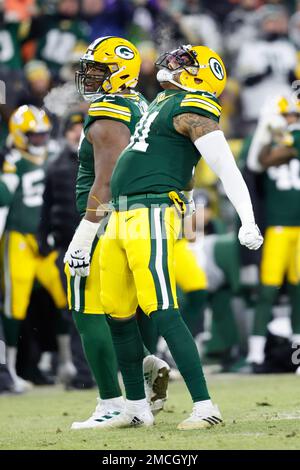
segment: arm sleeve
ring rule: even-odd
[[[242,225],[251,223],[255,223],[252,205],[248,189],[244,180],[237,166],[232,153],[222,131],[216,130],[197,139],[194,143],[197,148],[206,162],[217,175],[220,179],[224,187],[225,192],[239,215]]]

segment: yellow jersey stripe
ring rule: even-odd
[[[123,94],[122,97],[123,97],[136,100],[140,100],[140,98],[138,94]]]
[[[216,107],[208,103],[207,103],[203,100],[196,98],[198,99],[194,98],[189,98],[191,99],[185,100],[185,99],[181,102],[185,102],[189,101],[187,102],[201,103],[205,105],[210,107],[216,111],[220,114],[220,110]]]
[[[181,105],[179,106],[183,107],[185,106],[201,108],[217,116],[218,117],[220,116],[220,112],[214,109],[210,106],[202,103],[193,102],[189,101],[182,101]]]
[[[132,113],[119,110],[115,110],[114,108],[102,107],[101,105],[96,108],[90,109],[89,112],[102,111],[107,111],[114,112],[118,114],[120,114],[131,117],[131,114]]]
[[[92,116],[102,116],[109,117],[117,119],[127,121],[125,122],[130,122],[131,118],[131,116],[124,115],[116,112],[111,112],[107,110],[102,110],[98,111],[89,111],[89,115]]]
[[[222,107],[217,103],[213,100],[205,96],[192,94],[189,94],[185,95],[184,99],[193,98],[200,99],[206,101],[211,104],[218,108],[221,112]]]
[[[90,108],[98,108],[99,106],[108,108],[112,108],[119,111],[122,111],[130,113],[130,109],[129,108],[125,106],[121,106],[111,102],[95,102],[90,105]]]

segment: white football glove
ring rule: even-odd
[[[90,254],[93,242],[96,236],[99,227],[98,223],[91,222],[85,219],[82,219],[75,233],[66,253],[64,258],[64,262],[69,264],[70,272],[71,276],[78,275],[82,277],[88,277],[90,270]]]
[[[238,237],[241,244],[242,245],[246,246],[248,249],[252,250],[256,250],[260,248],[263,242],[263,238],[260,231],[258,227],[255,223],[249,223],[251,224],[246,224],[242,225],[239,231]]]
[[[82,277],[87,277],[90,272],[90,254],[84,251],[85,250],[76,249],[72,252],[67,252],[64,258],[64,263],[68,263],[70,271],[71,276],[75,276],[76,274]]]

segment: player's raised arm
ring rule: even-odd
[[[263,242],[263,238],[255,222],[252,205],[248,189],[244,180],[237,166],[232,153],[223,133],[216,122],[199,114],[187,113],[178,115],[174,119],[174,128],[180,133],[189,137],[193,142],[206,162],[222,181],[225,192],[235,208],[240,218],[242,225],[239,232],[239,239],[241,244],[246,246],[250,249],[258,249]]]
[[[270,144],[263,147],[258,157],[260,163],[263,169],[266,169],[273,166],[277,167],[287,162],[293,158],[297,157],[297,153],[296,148],[282,145],[273,146]]]

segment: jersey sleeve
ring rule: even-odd
[[[177,105],[175,109],[174,116],[185,113],[190,113],[199,114],[203,116],[212,119],[218,123],[221,115],[221,107],[217,99],[213,95],[205,94],[199,92],[197,93],[186,93]]]
[[[109,95],[98,99],[91,104],[88,113],[88,118],[84,126],[86,131],[91,124],[95,121],[101,119],[110,119],[116,121],[121,122],[129,127],[132,119],[132,113],[130,108],[127,104],[125,100],[120,97]]]

